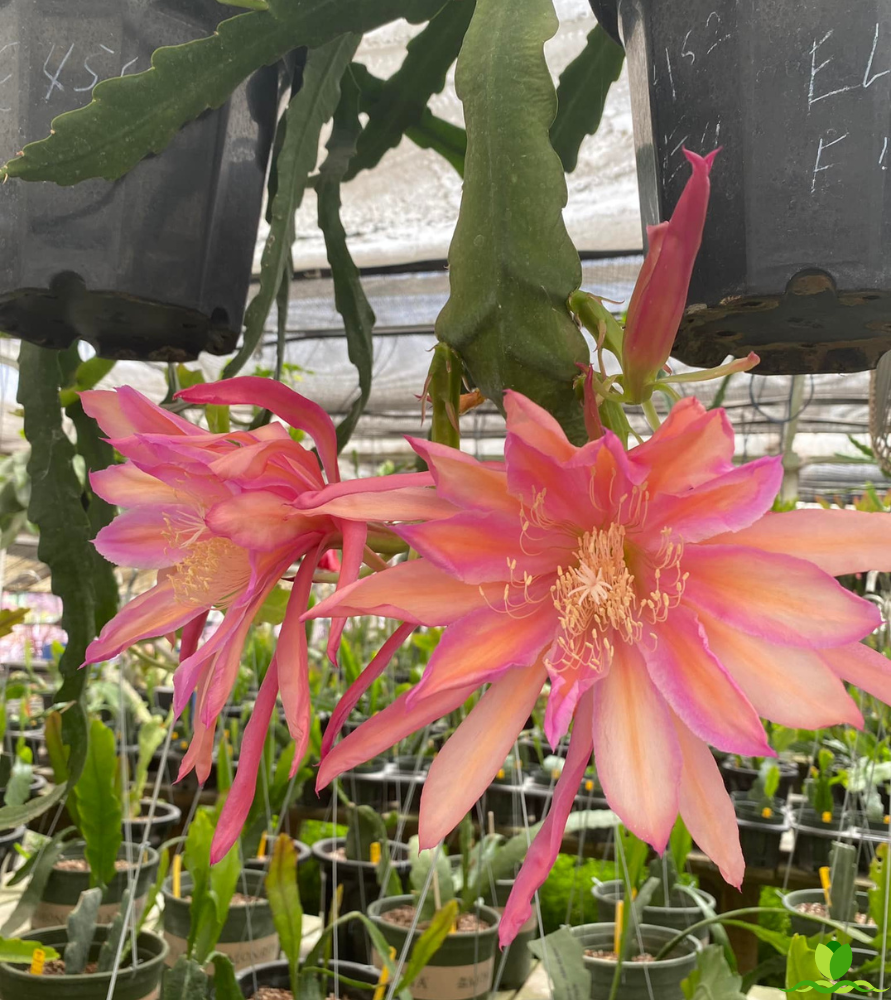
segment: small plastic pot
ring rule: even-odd
[[[640,953],[636,934],[628,949],[628,960],[623,963],[619,989],[616,1000],[649,1000],[653,997],[663,1000],[685,1000],[680,983],[695,969],[702,943],[697,939],[689,935],[679,943],[668,958],[657,962],[635,963],[629,959]],[[616,965],[614,961],[584,956],[584,963],[591,975],[591,1000],[607,1000],[610,996]],[[614,946],[615,924],[588,924],[572,930],[584,948],[611,952]],[[676,935],[675,930],[642,923],[640,933],[645,951],[654,955]]]
[[[13,965],[2,963],[0,967],[0,996],[5,1000],[98,1000],[107,996],[112,972],[71,975],[37,976],[30,973],[28,965]],[[157,996],[168,947],[163,938],[154,933],[142,930],[137,937],[136,948],[139,962],[135,969],[130,961],[121,964],[111,1000],[146,1000]],[[68,931],[66,926],[55,926],[27,933],[27,938],[55,948],[61,956],[68,941]],[[97,925],[89,955],[90,962],[97,959],[101,945],[108,935],[108,926]]]
[[[312,845],[312,853],[319,865],[322,878],[321,895],[321,914],[330,914],[334,886],[343,885],[343,896],[337,910],[341,914],[355,910],[366,912],[370,904],[380,896],[381,888],[377,876],[377,866],[369,861],[354,861],[337,857],[335,881],[334,860],[334,851],[345,846],[345,838],[325,838]],[[356,921],[352,921],[338,928],[338,955],[349,961],[369,965],[371,953],[364,928]],[[404,890],[408,891],[410,866],[408,845],[394,841],[388,841],[391,862]]]
[[[643,923],[648,925],[669,928],[676,934],[706,918],[703,912],[686,893],[676,890],[671,900],[677,900],[678,905],[668,907],[648,906],[643,909]],[[597,905],[601,922],[611,924],[615,922],[616,903],[624,898],[624,885],[621,880],[612,880],[594,884],[592,889]],[[716,902],[712,896],[702,890],[694,889],[696,893],[709,908],[714,909]],[[703,929],[695,935],[702,941],[708,940],[708,929]]]
[[[327,995],[325,988],[333,992],[333,973],[336,967],[338,975],[349,979],[367,983],[368,989],[361,989],[339,982],[337,995],[348,1000],[371,1000],[381,974],[374,967],[339,960],[331,963],[327,966],[329,973],[323,984],[322,995]],[[279,960],[250,966],[237,973],[236,980],[245,1000],[250,1000],[261,987],[291,990],[290,970],[288,962]]]
[[[13,829],[3,831],[0,835],[0,868],[9,854],[14,853],[14,844],[21,844],[27,831],[27,827],[23,825]]]
[[[259,963],[271,961],[278,957],[279,943],[270,906],[265,897],[264,872],[244,869],[238,881],[236,891],[261,898],[246,905],[230,905],[216,949],[229,957],[237,970]],[[172,878],[167,878],[162,889],[164,904],[164,936],[169,948],[167,963],[171,967],[186,950],[190,926],[190,899],[174,897],[172,890]],[[181,879],[181,897],[187,897],[193,885],[190,874],[184,872]]]
[[[375,758],[370,761],[356,766],[341,776],[342,786],[352,802],[358,805],[367,805],[383,813],[390,799],[389,785],[386,773],[387,761],[382,758]]]
[[[779,799],[773,799],[772,815],[764,817],[762,805],[744,797],[744,793],[734,793],[733,798],[736,813],[742,851],[747,866],[768,869],[776,869],[780,859],[780,845],[783,834],[789,829],[789,823],[783,802]]]
[[[432,763],[432,757],[418,757],[412,754],[397,755],[394,762],[395,768],[401,776],[411,776],[417,774],[421,778],[428,771]]]
[[[809,937],[815,934],[824,934],[827,938],[832,936],[835,932],[832,928],[817,921],[798,911],[797,907],[804,903],[825,903],[825,896],[822,889],[806,889],[791,892],[782,897],[783,905],[790,914],[790,921],[793,934],[801,934]],[[863,913],[869,913],[869,898],[867,892],[857,892],[856,896],[858,912]],[[850,927],[873,935],[877,934],[877,928],[869,924],[863,925],[854,923]]]
[[[128,820],[122,825],[126,835],[129,826],[131,840],[135,843],[141,844],[148,842],[152,848],[157,848],[171,836],[171,831],[181,818],[181,811],[178,807],[162,800],[156,802],[151,824],[147,823],[152,800],[144,797],[140,802],[140,816]]]
[[[31,918],[32,928],[57,927],[66,922],[68,916],[78,903],[81,893],[90,887],[90,872],[66,870],[54,868],[50,873],[38,904]],[[121,870],[116,872],[104,891],[96,923],[109,924],[119,912],[122,898],[128,887],[128,870]],[[157,852],[150,847],[144,849],[145,857],[138,871],[136,898],[134,904],[137,914],[141,913],[145,895],[149,885],[154,881],[159,859]],[[121,845],[118,854],[118,859],[126,859],[128,847],[134,866],[138,864],[140,849],[138,845]],[[84,858],[84,843],[76,843],[64,851],[63,858]]]
[[[490,925],[487,929],[470,932],[453,932],[448,935],[410,988],[414,1000],[481,1000],[490,994],[494,979],[499,917],[498,911],[482,905],[477,912],[480,918]],[[377,926],[391,947],[395,947],[397,955],[401,954],[410,930],[381,919],[386,912],[404,906],[413,906],[415,901],[412,895],[383,898],[372,903],[368,907],[368,916]],[[375,966],[380,967],[380,958],[375,952],[372,957]],[[413,944],[420,937],[421,932],[416,930],[413,936]]]
[[[850,822],[842,816],[833,816],[829,823],[823,822],[822,816],[809,807],[802,809],[793,809],[790,813],[790,824],[796,832],[794,858],[799,867],[808,871],[817,871],[830,863],[830,851],[833,840],[838,839],[840,832],[847,830]]]
[[[759,775],[759,770],[751,767],[736,765],[736,757],[729,757],[721,762],[720,767],[725,786],[729,792],[749,792]],[[780,774],[777,797],[783,800],[787,799],[790,792],[799,781],[799,770],[795,764],[785,761],[777,761]]]

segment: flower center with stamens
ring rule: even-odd
[[[586,532],[581,538],[575,557],[575,565],[558,568],[556,581],[551,588],[551,597],[557,612],[560,628],[554,652],[546,665],[554,671],[585,668],[600,672],[609,667],[616,642],[637,643],[643,638],[646,623],[664,622],[670,609],[676,606],[683,593],[686,577],[679,569],[683,546],[672,540],[668,531],[663,534],[661,546],[653,557],[640,560],[644,572],[638,580],[628,566],[625,526],[614,523],[605,529]]]
[[[250,570],[247,552],[228,539],[220,537],[211,537],[194,543],[190,548],[188,556],[177,564],[170,577],[176,599],[180,603],[197,607],[226,606],[237,593],[246,587],[250,577]]]

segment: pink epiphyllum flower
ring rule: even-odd
[[[684,149],[684,154],[692,167],[692,173],[669,221],[648,227],[648,251],[628,307],[622,351],[623,384],[626,402],[639,403],[650,399],[658,375],[669,358],[686,304],[688,289],[696,257],[701,243],[710,191],[710,172],[719,149],[703,157]],[[747,357],[706,375],[719,378],[728,373],[748,370],[758,363],[758,357],[751,354]],[[667,381],[701,380],[702,372],[674,378]]]
[[[891,663],[859,642],[880,623],[876,608],[842,588],[832,576],[891,564],[891,532],[884,518],[841,510],[768,513],[783,476],[779,457],[733,466],[734,436],[725,413],[684,398],[650,440],[626,453],[611,432],[581,448],[571,445],[553,417],[521,395],[508,391],[505,462],[485,465],[454,449],[419,441],[412,443],[431,468],[439,496],[460,510],[454,516],[396,530],[422,556],[343,588],[306,617],[376,614],[447,629],[419,685],[359,727],[324,756],[319,786],[461,705],[481,684],[491,685],[431,765],[421,801],[420,847],[435,846],[479,800],[510,752],[545,683],[550,683],[544,728],[554,748],[572,727],[569,753],[547,820],[530,850],[503,916],[500,942],[509,943],[530,914],[530,898],[549,872],[591,751],[608,801],[629,829],[662,852],[679,811],[698,845],[715,861],[727,881],[739,886],[744,869],[735,816],[709,745],[743,755],[772,755],[759,716],[805,729],[863,721],[843,679],[891,701]],[[378,657],[345,697],[352,703],[383,667]]]
[[[195,769],[202,784],[210,772],[217,717],[230,697],[249,627],[276,583],[299,561],[276,654],[262,684],[256,706],[246,728],[240,764],[216,831],[211,857],[221,858],[239,835],[254,794],[259,758],[276,699],[280,694],[290,734],[296,742],[295,770],[305,755],[310,727],[307,642],[300,615],[306,610],[313,573],[321,561],[340,570],[339,587],[356,580],[363,561],[381,563],[366,546],[369,524],[389,515],[411,520],[453,513],[456,508],[435,496],[429,474],[389,476],[370,482],[340,483],[334,425],[322,408],[283,385],[264,378],[244,377],[186,389],[177,395],[190,403],[245,404],[266,407],[289,425],[311,434],[321,460],[290,436],[284,424],[274,422],[255,430],[212,434],[159,407],[130,387],[81,393],[83,404],[127,461],[92,475],[93,488],[107,501],[128,509],[97,534],[96,549],[114,564],[158,570],[157,585],[128,603],[88,648],[86,664],[109,659],[141,639],[183,631],[179,666],[174,677],[176,714],[197,691],[193,738],[178,778]],[[198,646],[210,608],[224,609],[225,617],[210,639]],[[343,621],[329,635],[328,656],[336,657]],[[342,563],[332,563],[333,549],[342,549]]]

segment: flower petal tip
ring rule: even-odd
[[[695,170],[703,164],[707,174],[710,173],[714,160],[721,151],[723,147],[719,147],[714,150],[705,156],[702,156],[684,147],[683,154]]]

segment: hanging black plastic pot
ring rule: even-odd
[[[702,244],[673,354],[690,365],[713,366],[729,354],[741,357],[753,350],[761,356],[760,373],[846,372],[870,369],[891,346],[891,172],[891,6],[884,0],[783,0],[742,4],[730,0],[590,0],[597,17],[624,43],[628,59],[642,216],[647,225],[669,218],[688,176],[683,147],[702,154],[722,145],[714,170],[711,200]]]
[[[71,187],[10,181],[0,187],[0,331],[52,348],[63,348],[79,337],[91,343],[102,356],[177,361],[192,359],[202,350],[220,354],[232,351],[240,332],[252,263],[268,158],[276,121],[279,69],[265,66],[241,85],[226,104],[186,125],[160,155],[147,158],[114,183],[94,179]],[[47,136],[53,117],[87,104],[97,80],[149,70],[152,52],[160,46],[180,44],[212,33],[219,21],[231,15],[214,0],[146,3],[142,0],[8,0],[0,6],[0,158],[9,159],[27,143]]]

